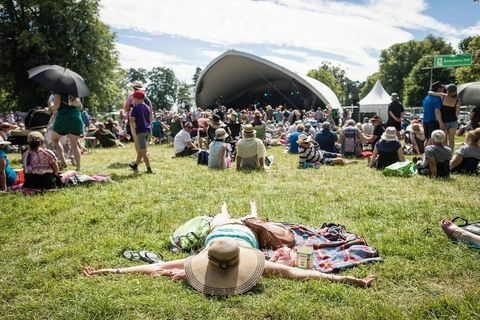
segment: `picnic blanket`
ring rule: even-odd
[[[313,268],[319,271],[327,273],[334,272],[362,264],[382,261],[382,260],[375,248],[368,246],[365,240],[359,236],[353,233],[347,232],[345,226],[333,223],[325,223],[321,228],[315,227],[309,227],[298,224],[283,223],[283,225],[293,232],[296,240],[296,245],[292,248],[295,252],[305,241],[304,234],[314,247],[313,260]],[[277,251],[264,249],[263,251],[267,259],[274,257],[278,257],[282,249],[278,249]]]
[[[62,187],[71,187],[84,184],[98,183],[98,182],[102,183],[111,181],[109,175],[103,174],[88,175],[84,174],[78,174],[73,169],[62,174]],[[61,188],[53,189],[44,189],[24,188],[22,184],[15,185],[8,189],[14,192],[21,192],[25,195],[34,195],[38,193],[51,192],[62,189]]]

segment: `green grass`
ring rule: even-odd
[[[296,157],[283,153],[281,148],[268,149],[278,160],[272,169],[265,172],[243,173],[232,170],[216,171],[198,166],[193,158],[174,159],[172,148],[165,146],[151,147],[152,165],[155,175],[143,174],[144,166],[136,176],[125,165],[135,157],[132,145],[124,149],[102,150],[82,156],[83,173],[110,173],[116,183],[73,188],[31,197],[14,194],[1,195],[0,216],[0,319],[303,319],[337,318],[344,319],[480,319],[480,272],[479,253],[462,245],[452,245],[439,227],[440,218],[460,215],[479,220],[480,194],[478,177],[455,176],[449,181],[438,181],[418,176],[410,178],[385,177],[380,173],[366,168],[364,162],[349,166],[302,170],[296,169]],[[216,213],[221,202],[226,201],[232,214],[239,216],[247,212],[249,199],[256,199],[261,216],[272,220],[296,222],[316,226],[328,221],[344,224],[348,229],[361,235],[380,252],[385,262],[353,268],[340,273],[360,277],[373,273],[377,279],[371,288],[363,289],[345,285],[311,281],[301,282],[276,278],[263,279],[249,294],[221,299],[209,298],[197,293],[183,282],[175,282],[168,279],[143,276],[107,276],[88,279],[80,274],[87,264],[95,268],[135,265],[120,256],[124,249],[146,249],[162,253],[168,260],[184,257],[168,252],[168,237],[179,224],[196,215]],[[17,155],[12,155],[14,166],[19,166]]]

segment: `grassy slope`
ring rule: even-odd
[[[473,319],[480,317],[480,267],[478,251],[451,244],[439,227],[440,218],[460,215],[479,220],[480,194],[478,177],[455,177],[449,181],[435,181],[424,177],[402,178],[384,177],[379,173],[366,168],[363,162],[342,168],[337,167],[303,170],[296,169],[296,157],[282,153],[280,148],[269,149],[278,159],[273,168],[265,173],[239,173],[232,170],[221,172],[198,167],[193,159],[172,159],[172,149],[166,146],[155,146],[150,149],[155,175],[132,174],[125,165],[133,158],[133,147],[116,150],[99,150],[82,158],[85,173],[106,172],[112,174],[117,183],[63,190],[38,196],[2,195],[0,210],[0,318],[13,319],[51,318],[115,319],[154,318],[282,318],[309,319],[329,316],[345,319],[383,318],[388,319],[452,318]],[[260,215],[272,220],[297,222],[309,225],[321,225],[325,220],[340,223],[363,236],[380,251],[385,262],[350,269],[341,273],[361,277],[375,273],[377,280],[372,288],[361,289],[343,285],[310,281],[300,282],[281,279],[263,279],[253,292],[242,296],[223,299],[207,298],[195,292],[182,282],[173,282],[168,279],[136,276],[85,278],[80,274],[84,266],[103,267],[134,265],[120,257],[123,249],[147,249],[163,253],[168,260],[183,257],[168,252],[168,237],[180,223],[195,215],[215,213],[221,201],[227,201],[231,214],[240,215],[247,211],[250,198],[257,201]]]

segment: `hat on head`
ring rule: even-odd
[[[218,139],[224,139],[230,135],[224,130],[226,129],[220,128],[219,128],[215,130],[215,138]]]
[[[228,116],[228,120],[229,119],[232,121],[236,121],[237,117],[237,115],[234,111],[232,114],[231,112]]]
[[[243,133],[246,134],[255,134],[256,132],[251,124],[246,124],[243,128]]]
[[[9,145],[12,143],[9,141],[5,141],[0,135],[0,145]]]
[[[141,100],[145,98],[145,95],[143,91],[141,90],[136,90],[134,93],[133,97],[136,99],[137,99]]]
[[[90,124],[88,127],[88,131],[91,132],[95,131],[97,128],[94,124]]]
[[[224,296],[241,294],[246,292],[255,286],[262,276],[265,264],[265,258],[263,253],[258,250],[241,246],[234,239],[223,238],[212,241],[207,249],[196,255],[188,257],[185,261],[185,272],[187,281],[195,290],[208,295]]]
[[[216,121],[214,122],[219,122],[221,120],[219,115],[217,114],[213,114],[211,118],[211,120]]]
[[[254,115],[254,116],[259,117],[261,117],[261,112],[259,110],[255,110]]]
[[[37,131],[33,131],[29,133],[27,137],[27,142],[32,142],[33,140],[37,140],[44,141],[44,137],[42,133]]]
[[[143,88],[143,82],[139,81],[135,81],[132,85],[132,88],[136,90],[139,90]]]
[[[392,93],[391,95],[391,99],[394,101],[398,100],[399,98],[398,94],[396,93]]]
[[[5,128],[7,127],[11,129],[18,128],[18,126],[14,124],[12,124],[8,122],[4,122],[0,124],[0,128]]]
[[[312,140],[311,136],[308,136],[304,134],[300,134],[298,137],[297,144],[308,143],[310,143]]]
[[[397,135],[397,131],[395,127],[387,127],[384,133],[382,134],[381,139],[385,140],[386,141],[397,141],[398,139],[396,133]]]

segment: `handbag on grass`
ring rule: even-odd
[[[471,223],[470,224],[468,220],[462,217],[456,217],[451,221],[456,224],[457,224],[457,226],[463,229],[472,233],[480,236],[480,222]],[[460,225],[460,224],[455,223],[456,220],[460,220],[464,223]]]
[[[384,168],[383,170],[383,174],[387,176],[396,176],[407,177],[413,175],[417,173],[417,169],[415,164],[408,160],[401,162],[397,162]]]
[[[295,238],[292,232],[285,227],[281,224],[267,221],[262,219],[253,218],[249,218],[244,220],[245,225],[246,225],[256,233],[259,243],[260,249],[271,249],[275,250],[284,246],[290,247],[295,244]]]

